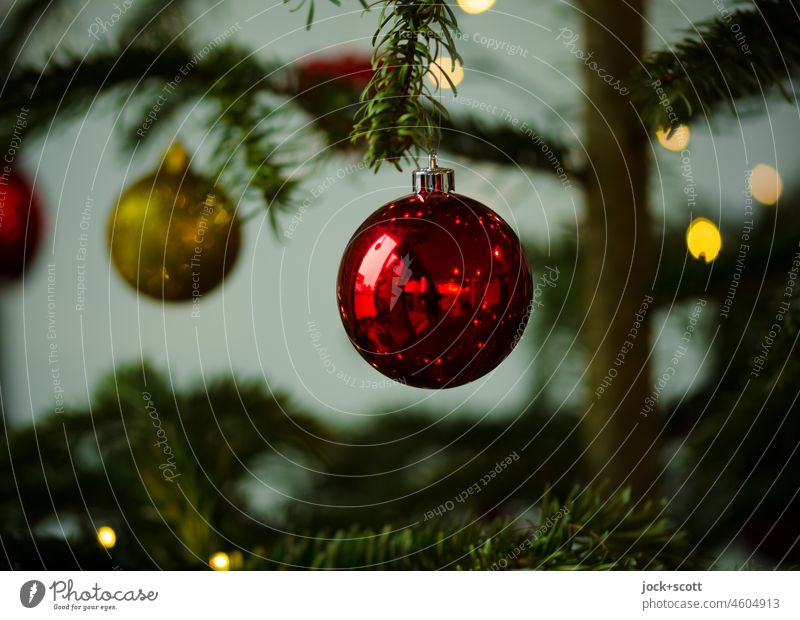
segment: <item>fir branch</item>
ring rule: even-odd
[[[441,118],[441,129],[445,137],[439,150],[480,162],[496,163],[503,165],[514,164],[550,174],[559,174],[560,167],[570,179],[580,181],[582,177],[581,171],[569,165],[569,148],[564,142],[540,131],[530,122],[514,125],[507,122],[488,124],[475,114]],[[319,83],[308,89],[303,88],[302,71],[293,80],[291,92],[297,94],[294,100],[310,117],[329,145],[344,153],[353,148],[347,137],[353,126],[353,107],[354,87],[347,80],[335,75],[317,77]]]
[[[442,124],[442,130],[447,136],[442,149],[478,161],[507,165],[511,163],[548,173],[559,175],[559,168],[568,177],[578,181],[582,179],[582,172],[569,166],[568,146],[562,141],[537,131],[530,123],[524,123],[528,133],[508,124],[501,124],[490,127],[476,116],[464,116],[454,120],[445,119]]]
[[[535,522],[524,522],[505,516],[488,520],[458,517],[425,520],[404,528],[358,526],[356,519],[337,529],[317,525],[313,519],[291,518],[291,534],[276,530],[269,522],[281,523],[278,513],[267,519],[248,503],[242,482],[253,480],[257,465],[277,453],[316,469],[336,451],[350,460],[350,471],[364,463],[362,453],[342,444],[341,431],[329,428],[266,391],[262,382],[243,382],[230,379],[206,381],[191,389],[176,392],[164,374],[148,366],[134,366],[108,377],[92,397],[92,409],[69,409],[58,416],[42,416],[34,427],[0,430],[0,487],[17,491],[0,497],[0,533],[8,555],[19,569],[36,565],[30,548],[48,540],[40,531],[54,516],[80,525],[70,544],[78,550],[78,563],[94,545],[94,528],[101,522],[112,524],[120,534],[113,561],[126,568],[202,568],[211,552],[235,545],[242,549],[250,569],[312,568],[615,569],[697,567],[697,560],[687,557],[685,536],[670,526],[660,504],[635,505],[625,491],[608,496],[602,488],[578,487],[561,499],[547,491],[537,503]],[[368,479],[356,486],[376,498],[386,483]],[[53,568],[68,568],[71,558],[54,548]],[[306,517],[320,509],[319,496],[312,494],[304,503]],[[518,500],[529,503],[539,489],[516,494]],[[352,483],[337,501],[346,503],[354,491]],[[384,434],[383,423],[373,426],[374,439]],[[414,517],[405,513],[404,521],[413,523]],[[474,441],[487,441],[485,433]]]
[[[271,139],[280,125],[263,121],[270,114],[259,98],[265,94],[284,94],[273,67],[259,62],[246,50],[230,44],[218,47],[198,61],[186,41],[179,41],[157,53],[147,44],[132,46],[126,50],[110,49],[98,52],[83,62],[78,57],[68,57],[51,65],[43,72],[31,67],[14,73],[7,83],[0,110],[0,118],[13,118],[21,108],[29,108],[27,132],[34,133],[44,130],[56,119],[64,120],[87,112],[87,102],[99,99],[103,94],[119,94],[118,108],[133,108],[138,113],[127,115],[128,125],[125,135],[125,145],[129,148],[152,138],[160,128],[170,128],[169,117],[173,116],[187,103],[201,99],[216,105],[220,113],[212,128],[217,164],[226,163],[216,172],[224,172],[223,178],[248,181],[242,187],[258,187],[267,207],[285,208],[293,204],[291,189],[296,184],[285,172],[291,163],[276,157],[277,150]],[[147,132],[136,132],[158,101],[158,117]],[[192,66],[185,76],[180,69]],[[274,223],[275,209],[270,209],[270,215]],[[180,84],[175,84],[176,76],[181,77]],[[238,152],[223,151],[234,147]],[[13,128],[13,122],[3,124]]]
[[[429,149],[438,138],[437,119],[447,117],[446,109],[434,98],[426,77],[442,51],[446,51],[453,62],[460,59],[452,34],[457,28],[455,16],[447,4],[436,0],[423,0],[413,3],[402,0],[385,0],[379,18],[379,27],[371,42],[376,48],[372,60],[375,74],[361,95],[361,105],[355,116],[355,123],[351,136],[352,142],[367,141],[365,159],[376,171],[383,161],[389,161],[401,170],[401,161],[410,159],[409,152],[423,145]],[[440,71],[449,82],[447,71]]]
[[[69,409],[59,416],[45,416],[34,426],[0,434],[0,489],[18,489],[18,494],[0,496],[0,532],[20,535],[56,517],[81,524],[81,546],[93,545],[95,525],[89,519],[100,519],[120,529],[128,526],[136,535],[122,536],[118,547],[122,560],[139,566],[190,567],[202,563],[219,544],[218,532],[229,538],[239,535],[254,541],[269,529],[241,509],[248,504],[240,483],[246,470],[272,451],[302,453],[306,459],[319,452],[321,445],[309,437],[325,432],[315,421],[290,408],[283,397],[270,394],[257,382],[213,381],[176,394],[163,373],[146,366],[131,366],[106,379],[92,397],[92,409]],[[298,432],[298,424],[310,434]]]
[[[162,86],[171,81],[182,67],[188,63],[193,54],[181,44],[176,44],[156,53],[146,47],[133,46],[124,51],[120,49],[101,50],[82,61],[78,55],[69,55],[50,63],[44,71],[34,67],[27,67],[13,73],[7,82],[0,101],[0,116],[4,118],[14,117],[23,106],[31,110],[26,131],[33,132],[44,129],[55,119],[67,119],[76,114],[87,113],[89,103],[123,86],[135,87],[143,90],[150,86]],[[194,70],[192,78],[182,83],[174,96],[188,99],[206,89],[228,66],[226,60],[214,54]]]
[[[653,129],[674,127],[710,113],[718,104],[727,104],[736,112],[735,101],[747,97],[760,97],[771,87],[779,89],[788,100],[795,99],[783,89],[783,82],[795,74],[800,66],[800,41],[797,37],[798,9],[794,0],[755,0],[748,9],[740,9],[697,25],[694,31],[671,49],[654,53],[647,57],[642,68],[633,77],[632,97],[646,124]]]
[[[662,513],[663,503],[649,503],[640,507],[633,505],[629,491],[623,490],[605,499],[601,489],[574,488],[563,502],[547,493],[543,496],[537,521],[522,528],[506,516],[487,523],[470,519],[431,521],[396,531],[389,526],[376,530],[355,526],[333,532],[324,531],[299,537],[281,536],[270,540],[268,548],[259,550],[267,560],[252,558],[246,567],[253,569],[311,568],[316,569],[352,569],[431,570],[443,568],[477,570],[545,569],[552,570],[657,570],[685,566],[700,566],[701,560],[687,557],[686,535],[675,530]]]
[[[83,62],[79,57],[66,57],[50,65],[44,73],[34,68],[21,69],[12,75],[0,103],[0,117],[11,120],[23,106],[29,109],[27,132],[31,134],[47,129],[54,120],[66,120],[87,112],[87,103],[95,100],[98,107],[105,105],[104,95],[115,95],[115,109],[130,109],[123,117],[124,147],[132,149],[173,126],[170,121],[186,106],[201,98],[216,107],[211,133],[213,138],[216,173],[228,187],[246,187],[248,195],[260,194],[269,212],[274,227],[276,211],[294,206],[299,179],[293,178],[289,171],[295,168],[291,144],[278,146],[277,135],[284,124],[284,116],[273,116],[274,106],[265,103],[265,96],[294,97],[300,87],[276,72],[274,66],[258,61],[246,50],[230,44],[218,48],[201,60],[166,98],[159,99],[162,90],[194,56],[187,41],[182,40],[157,53],[146,43],[129,47],[124,53],[119,49],[100,50]],[[448,132],[447,149],[478,161],[505,163],[510,159],[551,173],[556,169],[531,139],[510,127],[489,128],[474,118],[468,117],[453,122],[445,118],[444,127]],[[351,106],[332,112],[324,108],[332,98],[355,102],[356,92],[345,80],[335,80],[318,92],[301,93],[287,109],[302,107],[314,117],[333,115],[339,119],[332,125],[338,129],[331,135],[322,122],[315,125],[329,143],[345,151],[350,143],[342,132],[353,126]],[[159,105],[158,118],[152,129],[141,135],[136,132],[158,99]],[[558,142],[546,139],[558,161],[564,162],[566,147]],[[5,122],[2,126],[13,127],[14,122]],[[492,149],[485,148],[486,143],[498,146]]]
[[[0,47],[3,51],[0,67],[7,70],[18,58],[18,54],[34,27],[46,17],[46,11],[52,5],[52,0],[24,0],[11,7],[5,15],[0,26]]]
[[[236,96],[228,92],[223,85],[216,94],[218,111],[211,133],[216,135],[213,156],[216,169],[215,176],[223,179],[224,185],[240,189],[243,197],[249,194],[258,196],[266,206],[273,231],[277,232],[278,221],[277,216],[278,209],[297,204],[295,190],[300,182],[293,174],[297,160],[302,161],[302,157],[294,154],[295,146],[290,137],[281,139],[281,127],[289,126],[286,107],[275,106],[256,88]]]
[[[119,32],[118,40],[126,42],[131,41],[139,48],[148,48],[158,51],[164,48],[166,42],[170,42],[177,37],[184,38],[188,27],[188,21],[185,14],[185,5],[189,0],[170,0],[166,3],[162,0],[137,0],[129,11],[132,15],[126,17]]]

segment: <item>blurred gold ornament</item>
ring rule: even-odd
[[[749,187],[754,198],[759,202],[765,205],[775,205],[783,192],[783,183],[780,175],[776,169],[769,165],[761,163],[755,166],[750,173],[748,180]]]
[[[124,191],[111,215],[108,226],[108,238],[112,262],[122,277],[142,293],[151,297],[172,301],[196,299],[216,287],[233,265],[238,255],[240,242],[240,226],[229,201],[210,181],[193,173],[188,166],[188,155],[180,145],[173,145],[166,153],[160,169],[135,183]]]
[[[691,222],[686,233],[686,240],[689,251],[694,258],[704,257],[706,263],[710,262],[716,258],[721,250],[722,244],[722,239],[721,234],[717,226],[711,221],[706,218],[698,217]]]
[[[679,152],[683,150],[689,145],[691,133],[688,125],[680,125],[668,135],[666,130],[662,129],[657,130],[656,136],[662,147],[674,152]]]

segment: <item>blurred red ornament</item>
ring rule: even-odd
[[[40,204],[32,186],[24,176],[13,169],[0,175],[0,280],[12,280],[20,277],[31,260],[40,241],[43,221]]]
[[[475,380],[492,370],[512,351],[523,332],[529,316],[533,279],[519,240],[507,223],[488,207],[468,197],[453,193],[453,170],[437,168],[433,154],[430,167],[414,172],[415,193],[388,203],[372,214],[353,235],[344,253],[339,269],[337,295],[342,322],[355,348],[373,367],[394,380],[417,387],[432,388],[454,387]]]
[[[296,83],[289,87],[289,92],[296,93],[296,102],[314,118],[315,126],[328,135],[328,141],[339,149],[348,150],[352,147],[349,137],[353,124],[353,117],[362,92],[371,80],[374,73],[369,55],[361,55],[349,54],[341,56],[313,56],[301,64],[296,75]]]
[[[303,90],[314,86],[322,82],[338,78],[360,91],[368,84],[374,73],[369,55],[348,54],[341,56],[313,56],[301,65],[300,72],[300,85]]]

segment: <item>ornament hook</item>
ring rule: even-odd
[[[449,193],[455,189],[454,178],[454,169],[438,167],[436,150],[432,149],[429,154],[429,158],[428,167],[416,169],[412,174],[412,183],[414,194],[437,192]]]

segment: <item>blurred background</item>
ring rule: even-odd
[[[726,16],[744,10],[761,18],[792,3],[761,3],[645,2],[636,20],[595,3],[452,3],[459,27],[457,89],[430,87],[449,112],[439,146],[440,164],[455,169],[458,191],[490,206],[512,226],[526,248],[539,298],[520,343],[501,365],[476,382],[447,390],[421,390],[395,383],[364,362],[343,330],[335,296],[338,264],[353,231],[378,207],[411,191],[411,165],[369,169],[359,145],[343,146],[361,90],[367,84],[380,6],[366,12],[357,2],[227,2],[61,2],[8,4],[0,33],[17,47],[5,62],[2,118],[7,154],[20,193],[32,192],[41,221],[29,218],[23,270],[9,273],[0,293],[1,381],[5,444],[0,522],[8,566],[201,567],[222,551],[224,567],[391,565],[406,552],[317,558],[331,539],[370,539],[382,532],[408,534],[413,568],[455,566],[493,535],[463,529],[499,523],[504,536],[538,524],[550,499],[584,491],[597,501],[587,518],[621,518],[629,509],[614,504],[631,484],[626,506],[645,515],[635,540],[608,564],[635,556],[639,567],[793,567],[798,558],[797,337],[794,282],[800,231],[793,216],[800,122],[792,75],[796,42],[743,27],[756,60],[745,54]],[[108,254],[114,208],[170,161],[166,149],[179,141],[195,177],[178,177],[191,193],[210,180],[227,195],[242,232],[238,248],[225,255],[224,280],[194,300],[153,299],[126,282]],[[710,34],[696,25],[715,22],[729,29],[736,58],[720,50],[708,76],[687,74],[691,97],[703,99],[710,79],[735,86],[658,134],[652,116],[667,111],[641,61],[657,50],[683,61],[677,42]],[[269,147],[243,141],[219,127],[240,80],[262,89]],[[279,196],[232,159],[247,147],[276,154]],[[415,533],[429,521],[465,537],[450,556],[430,557]],[[230,102],[210,77],[247,64],[246,77],[232,78]],[[738,91],[736,69],[764,77],[761,92]],[[759,55],[768,45],[788,56],[765,73]],[[109,88],[90,63],[106,54],[105,66],[118,84]],[[68,83],[62,100],[36,92]],[[114,542],[95,541],[100,526],[113,528]],[[512,461],[485,485],[479,482],[507,458]],[[239,120],[245,134],[259,128],[246,113]],[[172,60],[179,46],[197,67]],[[621,94],[605,76],[619,80],[632,94]],[[167,75],[185,78],[171,90]],[[616,524],[593,533],[614,536]]]

